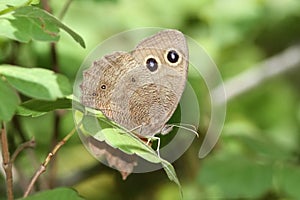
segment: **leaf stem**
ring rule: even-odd
[[[41,164],[39,168],[35,173],[30,182],[23,196],[24,198],[28,196],[39,176],[46,171],[46,168],[49,163],[52,159],[52,158],[57,152],[70,138],[70,137],[74,135],[76,129],[74,127],[60,142],[55,145],[55,146],[45,159],[43,163]]]
[[[4,122],[0,122],[2,123],[1,132],[1,138],[0,136],[1,144],[1,149],[3,161],[3,166],[6,176],[6,182],[7,196],[8,200],[12,200],[14,199],[13,190],[13,181],[12,166],[12,162],[10,162],[10,157],[9,153],[7,136],[6,127]]]

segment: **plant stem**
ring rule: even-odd
[[[52,68],[55,73],[58,73],[59,71],[58,56],[57,57],[56,43],[52,42],[51,44],[50,42],[50,51],[52,63]]]
[[[50,44],[50,55],[52,67],[52,70],[56,73],[60,72],[59,67],[59,63],[56,45],[56,43],[52,42]],[[56,143],[57,143],[59,135],[59,128],[60,118],[61,120],[60,114],[58,111],[54,111],[54,128],[51,141],[51,148],[53,148]],[[50,175],[48,181],[49,179],[49,184],[51,188],[54,182],[55,182],[56,176],[56,163],[53,161],[51,164],[49,172]],[[52,10],[48,0],[42,0],[41,2],[43,9],[50,13],[52,13]]]
[[[25,133],[23,131],[21,127],[20,120],[17,116],[14,116],[12,120],[13,124],[13,126],[16,130],[16,131],[20,138],[22,142],[22,143],[26,143],[28,140]],[[29,161],[32,165],[33,169],[37,168],[40,164],[36,155],[36,152],[31,149],[26,149],[27,159],[28,157]],[[41,189],[48,189],[49,187],[47,180],[46,181],[44,177],[39,179],[39,185]],[[24,179],[23,181],[19,181],[21,187],[25,192],[25,190],[27,187],[27,182],[29,181],[25,181],[25,175],[23,175]],[[18,167],[18,165],[15,165],[20,169],[18,170],[17,170],[19,174],[23,173],[21,169],[22,169],[22,167]]]
[[[66,13],[69,8],[69,7],[71,4],[73,0],[67,0],[64,5],[58,16],[58,19],[62,20]]]
[[[74,128],[58,143],[55,146],[52,150],[48,155],[44,161],[40,166],[39,168],[35,173],[30,182],[30,183],[27,188],[23,196],[23,197],[27,197],[32,189],[35,183],[41,174],[45,172],[46,170],[47,165],[48,165],[52,158],[57,152],[70,138],[75,132],[75,128]]]
[[[60,115],[59,111],[54,111],[54,128],[51,141],[51,149],[54,148],[58,141],[59,135],[59,126],[61,118]],[[50,169],[49,172],[50,176],[49,177],[49,184],[50,188],[52,188],[55,182],[56,178],[57,166],[55,160],[55,158],[51,163]]]
[[[15,163],[14,162],[16,158],[19,154],[21,152],[26,148],[31,148],[35,147],[35,143],[36,144],[34,139],[30,139],[32,140],[25,142],[18,146],[18,147],[13,154],[10,161],[11,163]]]
[[[295,67],[300,66],[300,45],[296,45],[298,46],[293,46],[288,48],[284,51],[254,66],[242,73],[224,82],[224,85],[215,88],[212,92],[216,94],[225,89],[226,94],[226,98],[220,98],[219,104],[221,104],[234,98],[235,97],[240,95],[255,87],[262,83],[269,78],[274,76],[285,72]]]
[[[10,157],[9,153],[7,136],[6,127],[4,122],[2,122],[1,135],[1,148],[3,160],[3,166],[6,176],[6,182],[7,196],[8,200],[12,200],[14,199],[13,190],[13,181],[12,168],[12,164],[10,161]]]

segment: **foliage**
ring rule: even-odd
[[[53,42],[54,41],[58,41],[59,37],[59,30],[62,29],[64,30],[72,36],[74,40],[78,42],[82,47],[86,47],[85,46],[83,39],[76,33],[53,16],[41,9],[37,7],[31,6],[22,6],[17,8],[12,12],[10,12],[2,16],[2,28],[0,34],[9,38],[22,42],[29,42],[30,40],[45,41]]]
[[[229,0],[208,0],[166,1],[154,0],[133,1],[125,0],[73,1],[62,21],[59,17],[66,2],[51,1],[52,14],[44,10],[43,2],[24,0],[1,0],[0,5],[0,121],[5,121],[7,126],[9,146],[11,154],[20,144],[34,137],[37,145],[33,151],[25,151],[16,158],[13,168],[19,172],[14,178],[15,182],[14,192],[16,197],[22,197],[23,181],[27,182],[38,167],[35,163],[40,163],[52,148],[49,148],[74,127],[72,116],[70,96],[76,73],[86,55],[100,42],[108,37],[125,30],[140,27],[162,27],[178,29],[193,38],[203,46],[216,63],[225,81],[254,66],[264,60],[299,42],[300,28],[300,2],[296,0],[279,1]],[[300,130],[299,67],[291,71],[273,78],[228,102],[226,121],[222,134],[214,151],[201,161],[197,158],[200,142],[196,140],[187,153],[174,164],[181,183],[184,199],[300,199],[298,187],[300,180]],[[78,137],[72,137],[58,153],[54,163],[40,179],[39,189],[46,189],[48,184],[55,189],[42,191],[28,197],[28,199],[48,199],[56,197],[63,199],[103,199],[171,199],[178,198],[176,185],[170,183],[161,171],[142,174],[132,174],[124,183],[114,170],[99,164],[83,147]],[[201,105],[202,119],[199,132],[205,132],[209,121],[209,110],[208,93],[203,83],[198,95]],[[0,199],[5,199],[5,182],[3,177],[0,181]],[[53,41],[56,47],[56,62],[53,58]],[[76,189],[78,193],[68,188],[61,188],[62,185]],[[58,63],[59,73],[52,67]],[[108,140],[115,141],[115,137]]]
[[[151,163],[157,163],[161,164],[166,173],[170,180],[175,182],[178,185],[180,192],[182,188],[178,179],[175,171],[171,163],[164,159],[159,156],[151,147],[146,144],[139,138],[135,135],[128,131],[123,129],[113,122],[109,122],[106,118],[101,112],[94,110],[94,113],[87,115],[79,111],[75,111],[75,120],[77,124],[81,124],[80,129],[83,133],[93,137],[99,141],[105,141],[108,145],[112,147],[120,150],[125,153],[129,155],[133,155],[134,154],[147,161]],[[96,130],[90,131],[93,126],[89,126],[94,119],[99,120],[101,124],[102,130]]]
[[[36,194],[26,198],[23,198],[23,200],[32,200],[49,199],[54,199],[61,200],[68,199],[81,200],[84,198],[79,197],[77,193],[73,190],[68,188],[57,188],[57,189],[46,191],[40,192]]]
[[[71,92],[71,86],[68,79],[64,76],[60,74],[56,74],[51,70],[40,68],[25,68],[12,65],[4,64],[0,66],[1,83],[0,91],[2,95],[9,95],[3,96],[3,100],[0,105],[0,120],[9,122],[15,114],[23,116],[37,117],[57,109],[70,109],[72,105],[71,100],[66,98]],[[54,42],[59,40],[59,29],[63,29],[67,32],[83,47],[85,47],[84,41],[80,36],[58,20],[52,15],[37,7],[25,5],[32,3],[28,2],[22,6],[15,6],[10,5],[2,11],[4,23],[8,21],[11,23],[2,25],[3,30],[2,35],[20,42],[28,42],[31,40]],[[149,147],[138,138],[133,135],[114,131],[114,129],[106,129],[102,131],[106,142],[114,148],[118,148],[128,154],[135,154],[145,159],[150,162],[161,163],[169,178],[177,184],[181,190],[180,184],[173,167],[169,162],[159,157],[154,150]],[[63,192],[67,195],[56,191],[44,192],[25,199],[31,199],[54,198],[59,194],[63,195],[59,198],[65,199],[69,199],[71,194],[69,189]],[[18,97],[13,89],[32,99],[19,105],[20,101]],[[9,14],[14,17],[10,18]],[[4,147],[4,142],[1,143]],[[97,139],[97,135],[94,137]]]

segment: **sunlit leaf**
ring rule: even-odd
[[[99,138],[104,134],[101,135],[101,134],[96,135],[99,131],[100,125],[98,119],[93,116],[86,115],[82,120],[83,130],[82,130],[86,135],[90,135],[101,141],[105,141]],[[101,126],[101,129],[105,128]],[[99,123],[99,127],[98,125]]]
[[[106,128],[99,133],[101,136],[103,133],[102,139],[105,138],[104,140],[110,145],[115,148],[117,148],[124,152],[128,154],[135,154],[144,159],[152,163],[161,163],[167,175],[170,180],[175,182],[179,187],[181,189],[180,183],[177,177],[175,170],[171,164],[169,162],[158,156],[156,152],[141,140],[133,135],[128,133],[129,132],[123,132],[122,130],[113,128]],[[97,134],[96,137],[100,137]]]
[[[30,1],[32,6],[33,5],[39,4],[40,0],[32,0]]]
[[[0,35],[1,35],[17,40],[21,42],[29,42],[30,40],[34,40],[52,42],[59,40],[59,33],[60,29],[64,30],[77,42],[83,47],[85,48],[85,44],[83,39],[75,32],[67,26],[61,22],[49,13],[37,7],[33,6],[24,6],[14,10],[12,16],[6,16],[6,18],[0,19],[1,23],[0,24]],[[6,22],[7,19],[10,23],[10,24]]]
[[[63,94],[71,94],[72,92],[72,88],[70,84],[69,79],[65,76],[61,74],[56,74],[57,78],[56,80],[60,90]]]
[[[122,151],[128,154],[136,154],[141,157],[150,162],[154,163],[158,163],[162,161],[162,159],[157,155],[155,151],[143,142],[136,137],[119,129],[111,128],[107,128],[103,130],[101,130],[100,134],[103,134],[104,137],[106,142],[113,147],[118,148]]]
[[[13,0],[15,1],[9,0],[1,0],[0,3],[0,15],[3,14],[10,12],[18,8],[19,7],[25,6],[28,5],[35,5],[39,4],[40,1],[38,0]]]
[[[48,100],[54,100],[58,98],[61,98],[71,93],[63,93],[67,91],[66,87],[70,87],[70,85],[66,85],[66,81],[62,81],[65,85],[61,86],[60,84],[61,82],[57,75],[52,71],[46,69],[38,68],[24,68],[15,66],[7,65],[0,65],[0,74],[4,76],[10,84],[22,93],[27,96],[39,99]],[[63,88],[63,90],[60,89]]]
[[[112,147],[116,148],[129,155],[133,155],[134,154],[146,160],[151,163],[161,163],[163,168],[165,171],[169,179],[177,184],[181,191],[181,186],[176,174],[175,170],[171,164],[167,161],[162,158],[149,146],[134,134],[121,128],[118,128],[118,126],[112,122],[109,122],[103,115],[100,111],[96,111],[92,109],[90,111],[97,113],[96,116],[90,116],[86,115],[82,120],[83,126],[82,132],[91,136],[97,140],[103,142],[103,141]],[[108,128],[104,126],[100,128],[99,124],[106,120],[108,124],[112,125],[114,127]],[[77,117],[84,116],[77,114]],[[99,121],[95,121],[96,118]]]

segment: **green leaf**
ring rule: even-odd
[[[65,76],[61,74],[56,74],[57,78],[57,82],[59,87],[63,94],[72,94],[72,87],[70,83],[68,78]]]
[[[223,198],[227,199],[231,199],[246,198],[255,199],[268,192],[272,187],[272,178],[273,174],[272,170],[272,165],[268,164],[262,164],[253,162],[253,160],[248,160],[240,156],[233,156],[223,159],[213,157],[209,159],[205,160],[201,167],[200,173],[198,179],[199,183],[203,186],[210,187],[214,188],[221,192]]]
[[[97,138],[95,139],[103,139],[111,146],[119,149],[125,153],[130,154],[135,154],[144,159],[152,163],[161,163],[169,179],[177,184],[181,192],[181,186],[176,174],[175,170],[171,164],[167,161],[158,156],[156,152],[150,147],[144,143],[144,142],[134,135],[128,132],[122,131],[121,129],[111,128],[107,128],[102,130],[99,133],[93,137]]]
[[[106,143],[107,143],[111,146],[119,149],[125,153],[130,154],[136,154],[141,157],[150,162],[155,163],[160,163],[162,160],[156,153],[155,151],[143,142],[138,138],[133,135],[119,129],[113,128],[107,128],[102,130],[95,136],[93,136],[97,139],[99,138],[98,134],[103,134]]]
[[[35,5],[39,4],[40,0],[30,0],[31,4],[30,2],[31,5]]]
[[[93,116],[87,115],[85,115],[82,120],[83,130],[82,130],[85,135],[89,135],[95,138],[100,141],[104,141],[104,138],[104,137],[100,130],[112,127],[110,125],[104,122]],[[102,138],[103,138],[103,139],[99,139]]]
[[[17,114],[23,116],[28,116],[37,117],[45,114],[48,112],[50,112],[59,109],[68,109],[72,108],[72,103],[70,99],[65,99],[57,99],[56,101],[52,101],[36,100],[37,99],[27,101],[21,104],[17,109]]]
[[[13,89],[7,83],[2,80],[1,75],[0,77],[0,120],[8,121],[11,119],[15,112],[19,103],[19,99],[17,95]]]
[[[85,44],[83,39],[75,32],[67,26],[65,25],[49,13],[37,7],[31,6],[25,6],[17,9],[13,12],[12,16],[13,17],[9,16],[5,18],[11,23],[7,24],[5,20],[1,23],[0,21],[0,34],[13,39],[17,40],[21,42],[28,42],[31,40],[45,41],[50,42],[54,42],[59,40],[59,33],[60,29],[64,30],[77,42],[85,49]],[[1,29],[5,28],[5,30]]]
[[[38,68],[24,68],[15,66],[7,65],[0,65],[0,74],[6,77],[7,81],[14,87],[22,93],[27,96],[39,99],[46,100],[56,100],[57,98],[61,98],[65,96],[71,93],[63,93],[67,91],[66,87],[70,87],[70,85],[59,85],[62,83],[56,74],[52,71],[46,69]]]
[[[35,5],[39,4],[40,1],[38,0],[13,0],[15,1],[9,0],[1,0],[0,3],[0,15],[5,14],[14,10],[20,7],[28,5]]]
[[[43,200],[47,199],[64,200],[68,199],[77,200],[83,200],[83,198],[79,196],[77,192],[74,190],[70,188],[56,188],[56,189],[39,192],[31,196],[24,198],[19,199],[22,200]]]
[[[120,150],[125,153],[130,155],[135,154],[140,157],[152,163],[161,163],[163,168],[165,171],[169,179],[177,184],[181,192],[181,186],[176,174],[175,170],[171,164],[167,161],[157,155],[156,151],[155,151],[138,137],[132,133],[121,128],[122,127],[118,128],[118,125],[112,122],[108,121],[103,114],[99,111],[91,109],[89,115],[84,116],[79,114],[75,112],[77,118],[81,116],[82,118],[82,123],[81,130],[84,134],[88,134],[92,136],[99,141],[105,141],[109,145]],[[107,128],[109,124],[115,128],[111,127]],[[107,125],[102,125],[105,121]],[[76,119],[77,123],[79,122],[79,119]],[[92,114],[96,114],[93,117]],[[99,130],[100,126],[102,130]],[[98,128],[97,132],[96,128]]]
[[[243,144],[244,146],[249,148],[251,152],[254,152],[259,155],[263,155],[267,157],[268,159],[279,160],[283,160],[290,159],[291,155],[283,148],[277,144],[269,140],[263,139],[257,137],[253,137],[245,135],[239,135],[238,137],[236,136],[231,136],[239,140],[240,144]]]
[[[174,168],[170,163],[165,161],[166,160],[162,160],[162,164],[163,168],[165,171],[169,179],[177,184],[179,188],[181,197],[183,197],[181,185],[178,179]]]
[[[4,21],[1,17],[0,19],[0,37],[2,36],[12,39],[17,40],[21,42],[27,42],[29,41],[24,41],[20,39],[17,39],[14,34],[15,30],[11,25],[9,21],[5,20]]]
[[[300,170],[298,166],[291,166],[287,165],[285,166],[281,167],[283,168],[276,169],[276,182],[279,187],[279,189],[283,191],[291,197],[287,199],[300,199],[299,183],[300,179]]]

